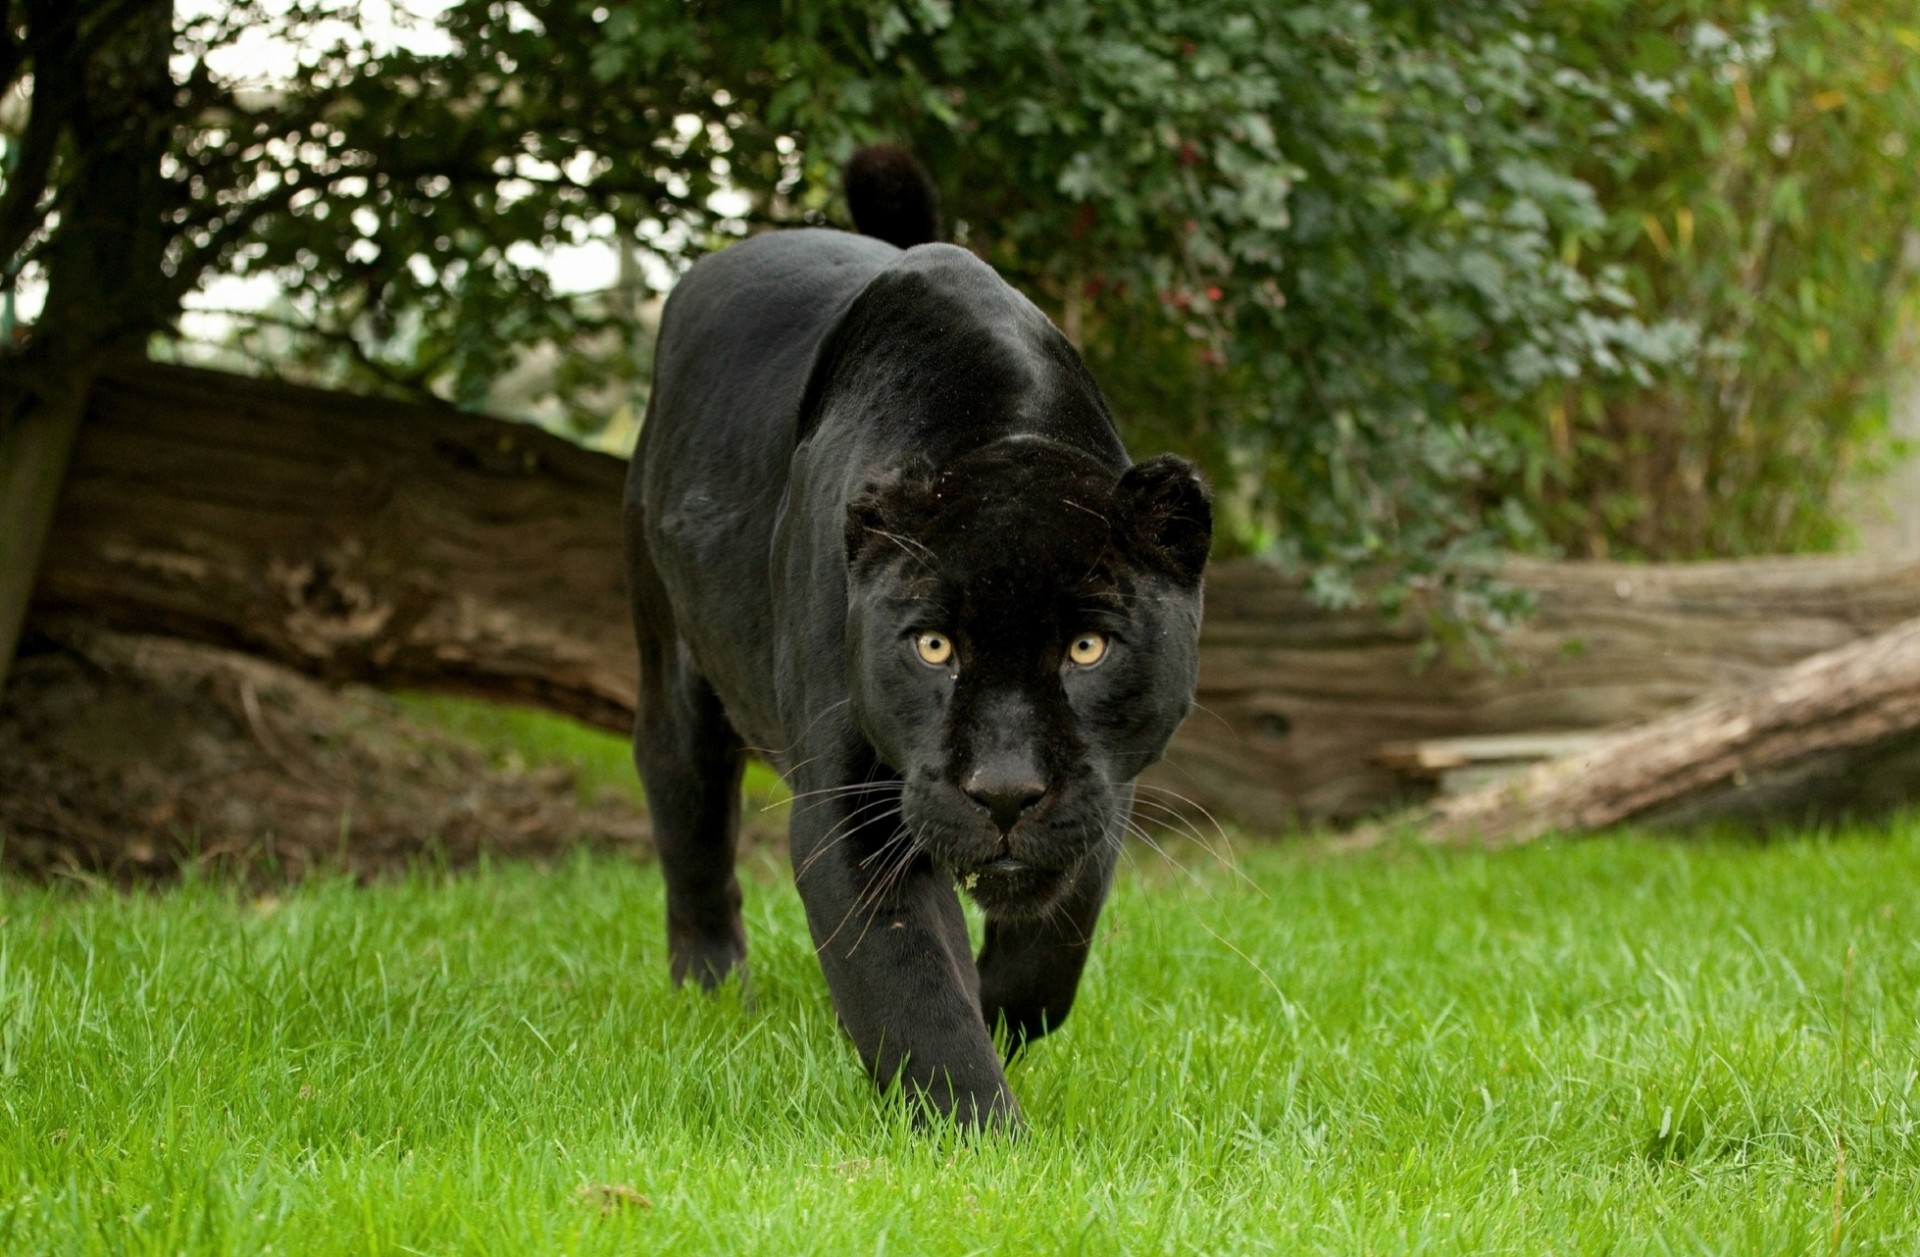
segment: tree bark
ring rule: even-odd
[[[34,588],[38,568],[82,414],[85,398],[84,379],[77,372],[57,383],[66,385],[58,394],[27,399],[8,396],[22,382],[17,378],[0,381],[0,413],[12,418],[0,421],[0,692],[4,690],[13,655]]]
[[[0,690],[4,688],[65,470],[94,374],[104,362],[142,354],[146,338],[165,324],[174,307],[164,270],[169,184],[162,170],[172,108],[172,0],[136,0],[96,40],[81,39],[86,20],[107,21],[100,13],[80,14],[70,0],[38,0],[23,11],[36,43],[26,148],[40,157],[24,161],[9,183],[1,216],[8,252],[0,258],[8,278],[17,275],[26,257],[12,251],[48,218],[42,194],[62,141],[71,146],[73,173],[60,190],[58,219],[43,255],[47,281],[46,302],[23,347],[0,346]]]
[[[1912,800],[1920,790],[1920,622],[1918,618],[1862,641],[1814,656],[1734,693],[1704,699],[1610,739],[1595,749],[1541,765],[1510,781],[1439,802],[1417,824],[1423,839],[1438,843],[1512,844],[1554,832],[1585,832],[1629,821],[1672,827],[1726,819],[1767,826],[1885,812]]]
[[[625,465],[531,429],[435,407],[377,401],[207,372],[151,365],[110,371],[95,390],[49,545],[35,609],[240,648],[333,680],[451,691],[548,707],[614,731],[629,729],[637,680],[617,523]],[[1433,784],[1382,762],[1385,749],[1426,739],[1572,733],[1631,726],[1920,615],[1920,563],[1806,558],[1659,566],[1513,561],[1506,576],[1536,594],[1538,612],[1501,639],[1497,667],[1471,655],[1430,657],[1416,625],[1318,609],[1280,572],[1249,560],[1216,564],[1209,574],[1199,704],[1146,783],[1260,830],[1365,817],[1432,798]]]
[[[1707,694],[1753,684],[1784,666],[1920,616],[1920,563],[1835,556],[1658,565],[1511,560],[1503,576],[1535,595],[1536,613],[1503,635],[1491,660],[1461,649],[1433,656],[1417,626],[1361,612],[1329,612],[1314,607],[1299,587],[1263,564],[1219,563],[1210,569],[1197,709],[1147,780],[1266,830],[1300,823],[1347,822],[1427,801],[1435,792],[1433,781],[1392,768],[1390,750],[1420,740],[1598,731],[1636,726]]]
[[[328,679],[440,690],[541,705],[611,730],[630,730],[638,670],[624,591],[618,519],[625,464],[533,429],[435,407],[375,400],[192,369],[145,365],[113,370],[96,385],[44,562],[35,612],[78,613],[110,627],[168,634],[244,650]]]

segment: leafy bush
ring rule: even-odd
[[[1574,553],[1686,557],[1830,548],[1846,536],[1832,492],[1840,481],[1883,455],[1888,384],[1900,362],[1900,317],[1916,289],[1916,232],[1920,232],[1920,17],[1905,0],[1846,0],[1765,8],[1726,0],[1592,1],[1555,9],[1569,55],[1624,82],[1628,141],[1579,153],[1574,172],[1591,183],[1609,214],[1604,232],[1586,242],[1588,256],[1617,267],[1642,313],[1688,327],[1689,345],[1648,380],[1583,378],[1547,401],[1547,424],[1515,433],[1526,453],[1526,474],[1507,487],[1532,504],[1548,535]]]

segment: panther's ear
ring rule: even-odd
[[[1189,586],[1199,584],[1210,549],[1212,526],[1209,488],[1191,461],[1165,453],[1133,466],[1121,477],[1116,492],[1126,530],[1142,557]]]
[[[923,459],[915,459],[907,464],[873,476],[848,502],[844,526],[844,542],[849,568],[857,568],[879,550],[890,536],[897,537],[910,530],[912,523],[925,509],[924,504],[932,492],[933,468]]]

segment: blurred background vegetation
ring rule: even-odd
[[[1715,0],[1386,0],[1247,5],[1236,0],[901,0],[461,0],[440,6],[307,0],[10,0],[7,8],[8,158],[0,237],[16,344],[59,337],[60,242],[89,227],[67,208],[115,106],[104,99],[63,118],[52,72],[77,44],[152,56],[128,13],[169,14],[168,95],[136,103],[164,149],[150,213],[167,236],[148,299],[160,353],[516,414],[619,449],[644,404],[650,321],[674,276],[698,255],[765,226],[844,222],[835,174],[854,146],[883,139],[911,146],[940,183],[948,230],[1039,300],[1083,347],[1136,449],[1174,448],[1201,459],[1219,485],[1228,545],[1295,563],[1329,604],[1370,596],[1469,621],[1514,609],[1488,573],[1504,551],[1661,559],[1831,548],[1848,540],[1836,489],[1890,459],[1889,399],[1909,358],[1920,258],[1920,20],[1909,0],[1752,4]],[[556,260],[598,258],[598,280],[567,283]]]

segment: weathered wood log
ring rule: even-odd
[[[1471,655],[1430,658],[1418,627],[1358,612],[1334,613],[1315,608],[1298,588],[1261,564],[1217,564],[1209,575],[1198,712],[1189,719],[1151,780],[1189,796],[1214,811],[1270,830],[1290,823],[1352,820],[1427,800],[1435,785],[1380,761],[1383,748],[1431,739],[1588,731],[1630,727],[1713,692],[1756,682],[1781,667],[1920,615],[1920,563],[1833,556],[1667,565],[1510,561],[1503,575],[1536,597],[1537,613],[1505,634],[1492,663]]]
[[[1435,739],[1387,744],[1373,756],[1376,762],[1419,779],[1436,783],[1441,796],[1460,794],[1501,779],[1540,762],[1590,750],[1610,736],[1603,732],[1553,733],[1529,733]]]
[[[35,606],[115,626],[234,646],[330,679],[453,691],[545,706],[612,730],[628,728],[637,674],[622,586],[618,520],[623,464],[531,429],[439,408],[376,401],[180,368],[149,366],[113,373],[96,389],[49,542]],[[1537,596],[1538,613],[1505,636],[1495,667],[1476,657],[1429,659],[1419,626],[1315,608],[1292,580],[1259,562],[1221,562],[1210,571],[1198,710],[1148,782],[1265,832],[1302,822],[1351,820],[1431,797],[1433,785],[1379,762],[1382,747],[1426,739],[1623,728],[1920,614],[1920,564],[1824,558],[1658,566],[1511,562],[1506,577]]]
[[[1877,814],[1913,800],[1920,791],[1920,620],[1910,620],[1873,637],[1813,656],[1733,693],[1708,697],[1613,737],[1588,752],[1562,757],[1501,783],[1435,803],[1417,822],[1423,839],[1439,843],[1512,844],[1553,832],[1586,832],[1631,820],[1652,825],[1687,825],[1726,819],[1765,825],[1800,823],[1810,818]]]
[[[43,560],[36,611],[77,613],[113,628],[167,634],[241,649],[328,679],[452,691],[541,705],[612,730],[630,729],[637,670],[622,579],[618,519],[625,463],[535,430],[435,407],[381,401],[204,371],[149,365],[108,373],[95,387]]]

